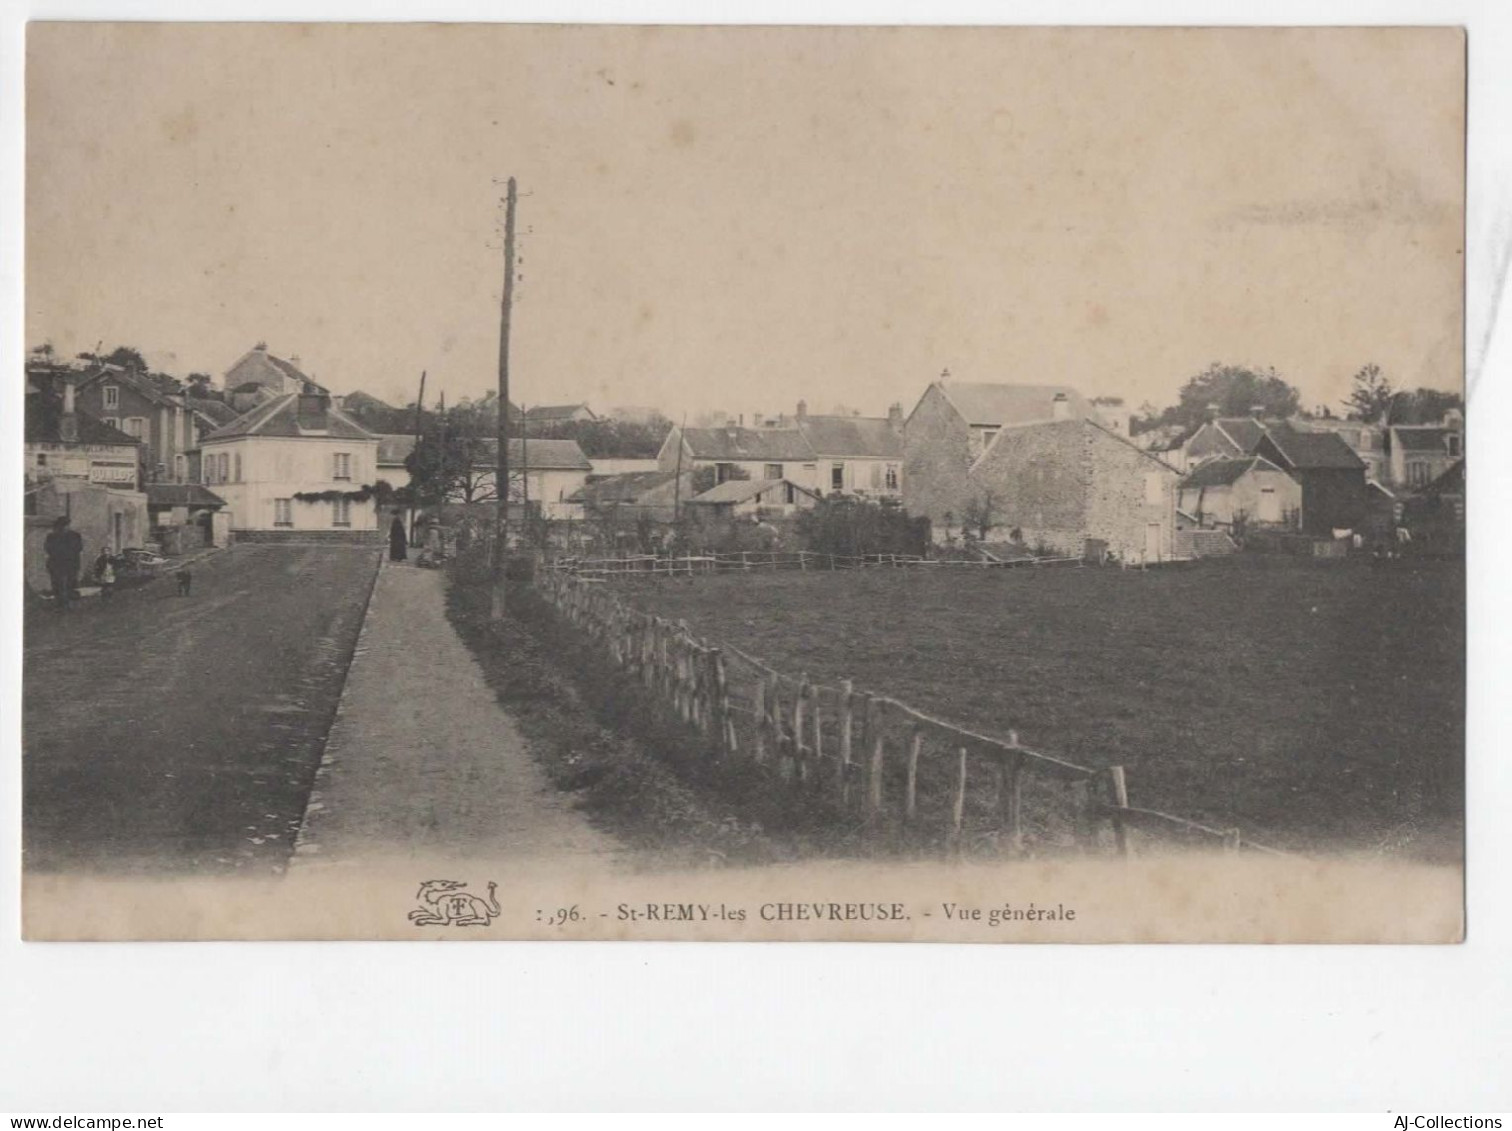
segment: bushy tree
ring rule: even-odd
[[[1240,366],[1213,363],[1202,372],[1190,378],[1182,387],[1177,404],[1165,410],[1158,419],[1158,424],[1176,424],[1192,429],[1200,427],[1214,411],[1221,416],[1248,416],[1256,412],[1265,417],[1288,417],[1297,413],[1300,401],[1299,391],[1287,382],[1272,368],[1258,370]]]
[[[1384,375],[1378,365],[1371,363],[1362,367],[1354,376],[1350,393],[1343,402],[1346,409],[1351,415],[1366,423],[1378,423],[1384,419],[1396,395],[1389,380]]]
[[[798,535],[805,548],[815,552],[845,556],[892,553],[922,555],[926,552],[930,538],[930,524],[927,517],[912,517],[904,509],[875,502],[847,497],[835,497],[822,500],[812,508],[799,512],[796,522]]]

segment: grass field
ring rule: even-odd
[[[626,585],[622,591],[639,608],[687,620],[696,633],[742,648],[779,668],[830,683],[849,676],[860,688],[891,695],[949,721],[999,734],[1016,728],[1027,745],[1096,767],[1119,763],[1127,767],[1131,803],[1243,830],[1258,841],[1303,852],[1346,848],[1445,862],[1460,857],[1464,805],[1464,564],[1452,561],[1370,563],[1248,556],[1150,572],[1074,568],[969,572],[755,573]]]

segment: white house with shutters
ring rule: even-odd
[[[378,475],[379,436],[368,432],[335,407],[324,390],[284,394],[255,407],[202,439],[200,455],[201,482],[226,501],[231,531],[255,536],[316,535],[325,532],[341,539],[351,533],[378,530],[378,507],[371,493]]]

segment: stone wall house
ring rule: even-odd
[[[967,509],[973,504],[990,512],[994,531],[1006,532],[1031,547],[1041,545],[1067,556],[1080,556],[1089,550],[1088,541],[1101,542],[1123,561],[1160,561],[1172,558],[1178,471],[1093,420],[1081,418],[1002,427],[966,475]]]
[[[223,388],[229,392],[244,389],[249,385],[256,385],[276,395],[303,392],[314,385],[314,392],[330,394],[300,368],[300,358],[296,355],[286,360],[270,353],[265,343],[260,342],[236,360],[223,376]]]
[[[1184,441],[1181,447],[1183,467],[1190,469],[1209,459],[1218,458],[1235,458],[1252,454],[1267,426],[1265,422],[1253,417],[1221,417],[1206,422]]]
[[[1050,421],[1095,418],[1095,408],[1075,390],[1061,385],[1020,385],[956,382],[944,379],[930,384],[903,425],[902,500],[910,515],[930,517],[936,539],[944,537],[947,526],[958,528],[970,495],[969,470],[1003,428]]]
[[[1251,526],[1283,526],[1299,524],[1302,507],[1302,487],[1284,469],[1258,455],[1245,457],[1208,459],[1179,482],[1178,508],[1194,519],[1198,526],[1232,528],[1237,518]]]

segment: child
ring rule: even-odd
[[[181,569],[175,573],[178,585],[178,595],[183,596],[189,596],[192,582],[192,574],[190,570],[186,569]]]
[[[114,565],[107,551],[102,549],[95,566],[96,576],[100,586],[100,594],[102,599],[108,599],[112,596],[116,580]]]

